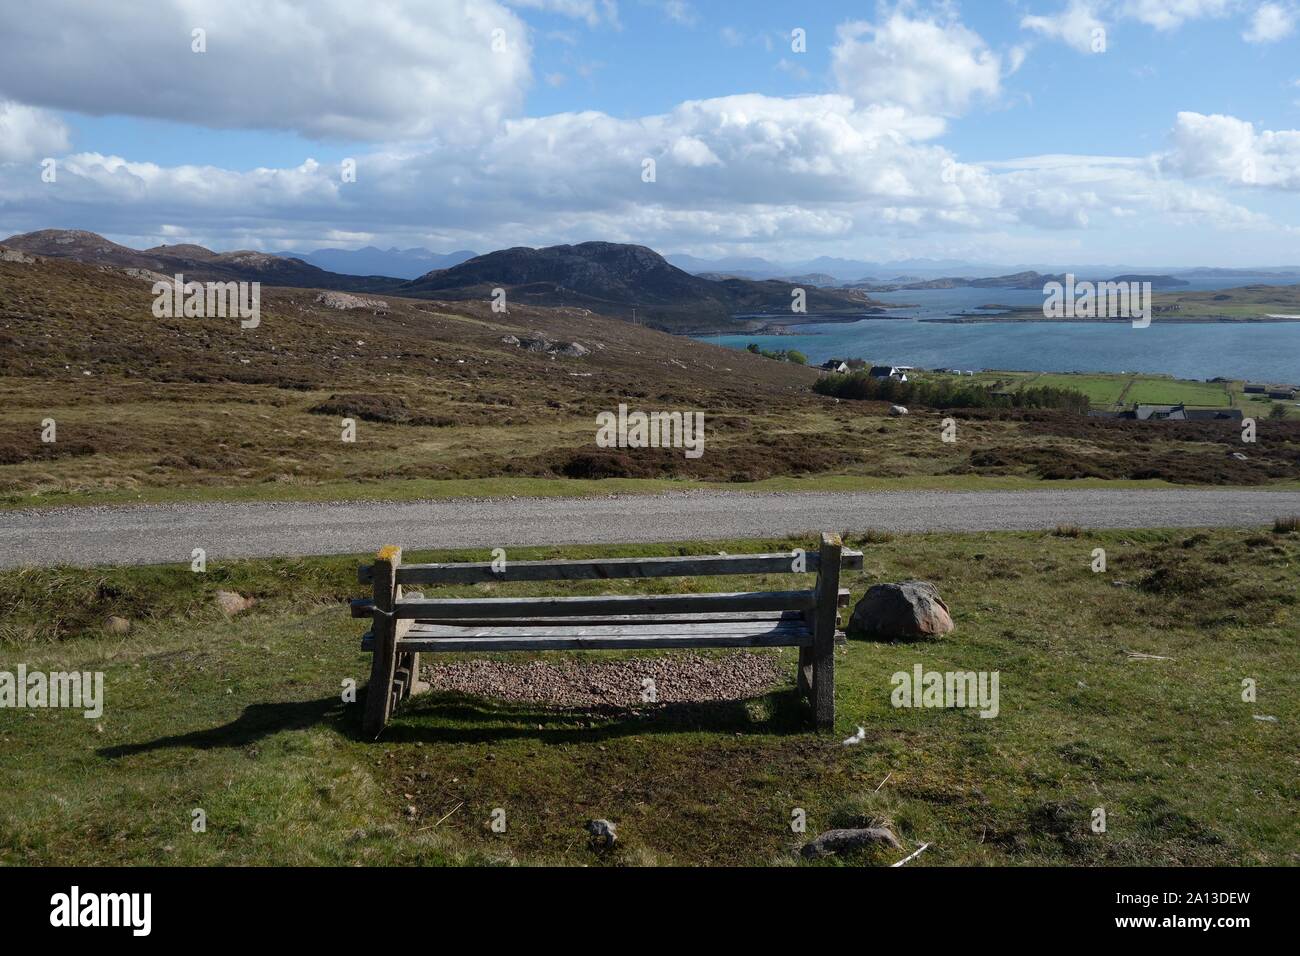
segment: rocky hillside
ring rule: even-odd
[[[812,414],[831,402],[810,392],[816,370],[719,347],[580,310],[512,305],[507,314],[494,314],[488,301],[445,302],[264,286],[259,326],[247,330],[232,318],[156,318],[150,280],[118,269],[19,253],[0,257],[0,502],[37,491],[99,491],[137,487],[223,486],[430,478],[684,476],[737,480],[825,470],[847,462],[856,447]],[[689,460],[677,449],[651,449],[641,456],[595,446],[596,415],[624,404],[648,410],[702,411],[708,415],[710,454]],[[48,416],[58,421],[58,442],[43,445],[38,424]],[[339,441],[342,418],[359,421],[356,443]],[[786,422],[779,430],[760,427],[768,415]]]
[[[247,250],[219,253],[194,244],[163,245],[140,251],[112,242],[95,233],[81,230],[43,230],[9,237],[1,243],[6,247],[32,255],[71,260],[110,268],[143,270],[169,276],[179,274],[198,281],[257,281],[269,285],[359,291],[382,291],[398,284],[399,280],[380,276],[358,277],[331,273],[295,258]]]
[[[379,275],[361,276],[330,272],[297,258],[247,250],[219,253],[194,244],[162,245],[139,251],[110,241],[97,234],[80,230],[44,230],[5,238],[3,246],[24,254],[71,260],[107,268],[137,270],[204,281],[257,281],[270,286],[380,293],[410,298],[489,302],[494,288],[506,288],[508,305],[577,308],[673,332],[755,328],[768,322],[742,318],[747,315],[781,318],[784,324],[794,324],[816,315],[857,315],[881,311],[863,290],[827,289],[777,280],[757,281],[738,277],[704,278],[678,269],[653,250],[639,245],[598,242],[540,248],[517,247],[476,256],[449,268],[435,269],[411,281]],[[807,315],[791,313],[792,290],[805,288]]]

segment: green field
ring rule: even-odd
[[[1168,376],[1144,374],[1065,373],[1041,373],[1010,371],[990,371],[977,374],[976,380],[1014,390],[1027,387],[1048,387],[1072,389],[1084,393],[1095,407],[1113,407],[1120,404],[1182,404],[1199,407],[1229,407],[1234,404],[1235,390],[1240,388],[1240,383],[1208,382],[1175,379]]]
[[[1213,383],[1154,378],[1135,379],[1125,398],[1127,402],[1146,404],[1184,404],[1190,406],[1213,407],[1228,407],[1234,404],[1226,383]]]
[[[359,703],[341,702],[342,681],[365,683],[369,665],[343,601],[359,594],[353,558],[223,562],[199,576],[182,567],[25,570],[0,573],[0,670],[103,670],[106,711],[97,721],[69,711],[0,709],[0,864],[802,864],[796,849],[816,832],[838,825],[882,823],[893,828],[907,849],[932,844],[912,865],[1296,865],[1300,852],[1294,817],[1300,702],[1299,535],[1264,531],[1057,533],[865,536],[847,542],[866,551],[865,569],[843,580],[857,599],[872,582],[920,577],[935,582],[951,607],[957,630],[942,640],[905,646],[850,641],[837,659],[837,723],[833,735],[811,734],[792,687],[793,657],[775,652],[787,683],[747,701],[612,711],[556,710],[449,694],[429,694],[406,703],[377,744],[359,739]],[[892,708],[890,675],[915,667],[999,671],[1000,715],[983,720],[970,710]],[[517,549],[510,557],[670,554],[784,550],[811,542],[794,539],[615,548]],[[806,578],[769,577],[562,584],[565,593],[807,586]],[[611,855],[589,850],[582,825],[595,816],[616,821],[622,842]],[[218,587],[255,595],[257,606],[228,620],[211,603]],[[539,593],[540,586],[442,588],[439,594]],[[481,560],[485,554],[465,551],[409,554],[409,560]],[[108,636],[100,624],[111,613],[134,621],[130,635]],[[510,820],[506,833],[492,833],[486,821],[499,806]],[[877,851],[849,863],[892,863],[900,853]],[[793,808],[807,811],[808,833],[790,831]],[[1107,549],[1107,573],[1089,570],[1096,547]],[[1257,681],[1258,701],[1242,701],[1242,678]],[[1089,828],[1098,806],[1108,814],[1104,835]],[[206,833],[191,828],[195,808],[206,812]],[[866,733],[860,746],[841,744],[860,725]]]
[[[1132,381],[1131,376],[1050,374],[1044,374],[1026,380],[1023,384],[1038,387],[1052,387],[1073,389],[1085,393],[1093,405],[1112,405],[1120,401],[1121,397]]]

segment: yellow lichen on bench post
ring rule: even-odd
[[[821,538],[818,575],[815,588],[814,641],[812,652],[812,697],[814,716],[818,729],[831,729],[834,722],[834,653],[838,608],[839,577],[842,547],[841,537],[834,534],[823,533]]]
[[[397,582],[397,570],[401,564],[402,549],[397,546],[386,546],[378,551],[372,570],[374,608],[372,669],[366,700],[363,722],[363,733],[371,737],[377,737],[387,723],[393,707],[393,685],[396,667],[397,622],[391,615],[400,592]]]

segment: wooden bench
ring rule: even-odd
[[[374,653],[363,721],[363,732],[373,738],[382,731],[398,702],[427,688],[419,679],[419,654],[426,652],[470,652],[798,646],[798,691],[811,702],[817,728],[830,728],[834,718],[834,645],[839,639],[837,609],[847,604],[848,592],[839,588],[840,569],[861,570],[862,553],[843,549],[839,536],[823,533],[818,552],[765,554],[536,561],[507,561],[499,572],[491,563],[402,564],[400,547],[381,548],[373,564],[360,567],[359,580],[373,584],[373,598],[351,601],[352,617],[372,619],[372,630],[363,637],[362,648]],[[429,599],[403,596],[404,586],[556,580],[575,580],[792,573],[816,573],[815,586],[808,590],[725,593],[558,597]]]

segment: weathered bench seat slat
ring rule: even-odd
[[[805,647],[813,645],[813,634],[806,626],[746,627],[734,626],[703,630],[694,628],[685,633],[681,628],[628,627],[597,625],[583,627],[525,628],[489,628],[485,629],[447,628],[436,625],[417,625],[401,642],[402,649],[421,652],[492,651],[597,650],[709,647]]]
[[[656,614],[738,610],[753,611],[811,610],[815,605],[815,593],[810,590],[789,591],[651,595],[624,595],[585,597],[478,598],[456,599],[414,599],[398,601],[391,614],[399,620],[440,620],[454,618],[552,617],[589,616],[604,614]]]
[[[719,621],[693,624],[688,630],[676,623],[642,624],[638,623],[606,624],[574,624],[558,618],[545,625],[500,626],[492,622],[480,622],[474,625],[448,625],[440,623],[420,622],[414,623],[399,643],[402,647],[409,641],[422,637],[473,637],[526,636],[532,634],[543,636],[575,635],[580,636],[664,635],[681,634],[735,633],[745,631],[781,632],[796,636],[810,633],[807,623],[798,620],[737,622]]]
[[[668,556],[660,557],[589,559],[566,559],[531,561],[507,561],[503,570],[497,571],[490,562],[411,564],[399,566],[396,575],[398,584],[470,584],[497,581],[528,581],[651,578],[655,577],[794,573],[794,556],[790,553],[768,553],[747,555]],[[845,570],[861,570],[862,552],[843,550],[840,567]],[[802,565],[805,573],[816,573],[820,567],[820,554],[815,550],[802,555]],[[372,566],[364,566],[359,569],[359,581],[364,584],[372,583]]]
[[[755,611],[699,612],[676,614],[658,614],[650,616],[628,614],[616,615],[570,616],[560,619],[553,617],[524,617],[493,619],[493,626],[523,626],[555,624],[559,619],[568,624],[625,624],[629,625],[656,624],[687,624],[721,622],[749,622],[764,621],[775,622],[783,620],[803,621],[803,611]],[[438,623],[448,625],[476,626],[484,622],[471,618],[457,619],[439,619]]]
[[[787,610],[749,611],[736,610],[732,611],[700,611],[681,613],[657,613],[654,617],[665,620],[674,620],[683,623],[704,620],[746,620],[785,616],[801,617],[804,612],[797,610]],[[645,620],[645,615],[628,613],[624,614],[602,614],[593,616],[577,615],[565,615],[567,617],[598,622],[640,621]],[[353,599],[350,603],[352,618],[372,618],[375,605],[373,599]],[[518,616],[512,619],[523,623],[550,620],[554,615],[542,615]],[[837,607],[846,607],[849,599],[849,589],[838,589]],[[474,614],[461,618],[438,618],[447,624],[459,621],[473,622],[478,619]],[[468,599],[476,602],[483,599]]]
[[[497,634],[471,633],[459,635],[417,631],[400,640],[397,647],[403,652],[448,651],[530,650],[535,651],[575,649],[574,640],[582,641],[581,650],[605,650],[694,646],[688,643],[697,636],[709,643],[700,646],[725,647],[759,646],[808,648],[812,646],[814,634],[806,628],[781,628],[774,622],[751,622],[751,627],[742,627],[737,621],[737,628],[711,632],[685,631],[679,628],[657,633],[647,633],[643,628],[627,628],[621,633],[594,632],[587,628],[551,628],[545,633],[536,628],[503,629]],[[374,648],[373,632],[367,632],[361,639],[361,651],[372,652]],[[844,643],[843,634],[836,634],[836,643]],[[510,638],[511,647],[503,647],[500,642]],[[755,641],[754,634],[763,635]]]

